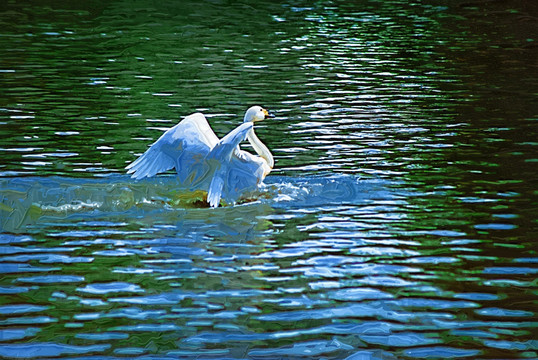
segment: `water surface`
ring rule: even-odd
[[[109,358],[275,359],[315,358],[338,359],[537,358],[536,322],[538,204],[536,5],[514,1],[481,3],[379,1],[197,2],[140,2],[94,2],[90,4],[9,2],[1,5],[0,106],[0,356],[10,358]],[[220,137],[239,124],[246,108],[256,103],[267,107],[278,116],[259,125],[257,133],[273,152],[277,163],[263,188],[234,205],[211,210],[201,205],[200,195],[181,192],[172,173],[137,182],[125,175],[124,168],[165,130],[193,111],[203,111]]]

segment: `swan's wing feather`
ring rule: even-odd
[[[224,172],[222,171],[216,171],[211,181],[208,191],[207,201],[208,201],[211,207],[217,207],[219,206],[223,188],[224,188],[224,184],[225,178],[223,178]]]
[[[135,179],[141,179],[147,177],[151,177],[161,172],[174,168],[175,164],[173,159],[162,151],[162,145],[157,140],[146,152],[133,162],[126,167],[128,169],[127,173],[132,174],[131,177]]]
[[[204,144],[211,148],[212,148],[220,141],[211,128],[205,116],[201,113],[194,113],[184,118],[177,126],[181,125],[174,134],[174,137],[178,138],[182,138],[186,140],[188,144]]]
[[[230,173],[234,171],[234,167],[236,163],[232,161],[232,157],[237,150],[239,143],[245,139],[250,131],[253,129],[253,122],[247,122],[242,124],[221,139],[209,153],[206,158],[209,165],[215,169],[208,191],[208,200],[211,207],[217,207],[223,194],[223,190],[230,188],[234,184],[229,184],[230,177]]]
[[[208,159],[212,159],[216,160],[220,162],[229,162],[232,156],[240,143],[245,140],[248,134],[253,128],[253,122],[247,122],[242,124],[233,130],[220,140],[211,150],[207,157]]]
[[[218,142],[218,139],[212,130],[204,115],[200,113],[196,113],[188,116],[179,123],[165,132],[146,152],[133,162],[126,167],[133,178],[140,179],[153,176],[157,174],[171,169],[175,167],[182,183],[190,176],[191,179],[196,177],[190,171],[191,167],[204,158]]]

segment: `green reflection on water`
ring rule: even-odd
[[[526,344],[535,321],[498,321],[504,310],[476,312],[473,305],[454,301],[463,298],[482,308],[507,309],[504,314],[529,314],[537,284],[531,267],[516,261],[536,257],[536,120],[533,91],[537,81],[531,64],[537,53],[519,40],[529,24],[516,21],[515,36],[502,35],[511,24],[490,9],[468,9],[441,1],[440,5],[374,1],[149,3],[145,1],[75,4],[60,1],[53,6],[13,2],[3,6],[17,11],[1,13],[2,22],[9,24],[0,42],[3,48],[0,101],[0,171],[12,177],[59,175],[57,193],[40,191],[39,178],[32,191],[2,181],[2,230],[31,234],[36,242],[21,246],[22,254],[42,245],[43,248],[76,246],[63,257],[92,259],[75,263],[18,260],[51,274],[82,276],[85,283],[28,284],[20,281],[26,274],[4,274],[1,285],[18,287],[23,292],[3,295],[3,304],[36,304],[48,307],[46,311],[3,318],[2,327],[30,325],[44,329],[30,339],[39,342],[55,341],[83,345],[89,342],[75,335],[108,331],[130,335],[114,341],[114,350],[129,352],[144,350],[120,349],[143,345],[147,352],[163,354],[168,350],[188,351],[201,344],[188,337],[211,332],[256,334],[278,333],[273,338],[256,337],[248,342],[252,347],[279,347],[301,341],[335,339],[357,347],[365,344],[347,329],[319,330],[326,325],[362,325],[373,320],[396,326],[394,332],[418,331],[445,344],[481,350],[484,357],[495,356],[501,345],[507,347],[500,357],[533,356],[533,347],[522,355],[515,344]],[[277,155],[276,176],[287,175],[293,185],[312,191],[299,176],[327,177],[333,171],[367,178],[390,179],[394,195],[336,205],[324,193],[327,203],[285,205],[267,198],[260,203],[209,211],[185,205],[173,185],[165,180],[135,184],[122,177],[90,181],[96,175],[123,172],[124,165],[183,116],[197,110],[206,113],[219,136],[240,122],[239,116],[249,104],[263,104],[279,115],[278,120],[259,129],[260,136]],[[376,303],[378,308],[386,307],[406,322],[381,315],[314,317],[319,309],[342,311],[357,301],[330,298],[330,290],[374,288],[394,296],[394,302]],[[87,285],[127,283],[146,291],[92,294]],[[305,320],[285,324],[257,317],[293,310]],[[485,336],[508,342],[486,345],[479,337],[451,333],[451,328],[471,328]],[[207,346],[216,351],[235,347],[239,357],[249,353],[241,341],[223,341]],[[170,303],[151,305],[151,296],[171,295]],[[247,297],[219,293],[222,290],[245,290]],[[171,239],[170,247],[145,241]],[[148,296],[131,305],[126,299]],[[142,323],[145,332],[130,327]],[[366,185],[362,190],[379,193]]]

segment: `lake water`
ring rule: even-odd
[[[8,0],[0,6],[0,89],[0,358],[279,359],[505,359],[537,357],[538,123],[537,5],[532,2],[380,1],[161,1],[24,2]],[[203,111],[220,137],[239,124],[248,105],[264,105],[277,116],[258,125],[257,133],[275,155],[276,165],[264,187],[239,204],[213,209],[200,206],[189,193],[180,192],[173,173],[142,181],[131,180],[123,169],[167,129],[192,112]]]

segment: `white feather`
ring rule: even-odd
[[[243,192],[254,189],[260,184],[271,169],[273,164],[273,158],[266,146],[255,136],[253,128],[254,122],[262,120],[267,112],[259,106],[249,108],[245,116],[244,122],[220,140],[212,130],[204,115],[200,113],[189,115],[178,124],[165,132],[144,154],[127,166],[128,172],[135,179],[141,179],[154,176],[159,173],[175,168],[181,183],[190,190],[199,189],[208,191],[208,202],[213,207],[217,207],[222,199],[235,201]],[[256,156],[239,149],[239,144],[246,139],[249,140],[260,156]]]

